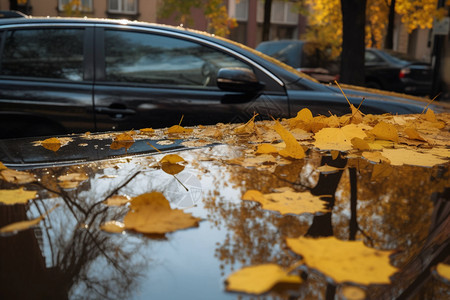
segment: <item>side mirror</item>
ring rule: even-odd
[[[226,91],[230,91],[246,93],[255,93],[263,89],[266,84],[259,82],[256,76],[252,70],[245,68],[223,68],[218,71],[216,82],[219,88]]]

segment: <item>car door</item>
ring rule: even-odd
[[[90,130],[95,130],[95,126],[92,102],[92,91],[93,87],[92,76],[92,49],[93,29],[80,25],[42,24],[29,24],[4,27],[0,34],[2,41],[0,73],[0,123],[2,130],[1,137],[34,136],[78,132]]]
[[[159,128],[177,124],[183,119],[181,125],[214,124],[220,122],[243,122],[251,118],[255,112],[267,117],[270,115],[277,116],[288,114],[288,104],[284,87],[278,83],[275,89],[269,78],[248,62],[239,57],[213,46],[177,33],[170,33],[159,30],[141,30],[121,29],[105,26],[96,29],[96,75],[94,93],[97,128],[101,130],[119,130],[136,129],[148,127]],[[265,90],[259,93],[245,93],[237,91],[224,91],[217,86],[216,79],[218,71],[223,68],[236,68],[247,69],[255,73],[259,81],[267,83]]]

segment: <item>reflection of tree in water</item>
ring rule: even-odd
[[[227,238],[217,249],[217,255],[224,265],[233,265],[238,264],[251,265],[267,262],[274,262],[286,267],[293,262],[292,255],[286,249],[284,238],[302,235],[316,237],[334,235],[343,240],[364,240],[366,244],[377,249],[398,250],[392,257],[392,263],[403,270],[391,286],[368,286],[368,294],[387,295],[387,290],[397,294],[408,287],[415,280],[423,280],[422,275],[429,268],[431,261],[442,260],[442,249],[448,248],[448,243],[438,237],[430,238],[430,232],[442,232],[442,221],[439,226],[429,226],[437,220],[437,215],[448,223],[448,212],[442,216],[446,206],[440,208],[431,201],[433,194],[443,191],[444,187],[449,186],[449,174],[441,167],[427,169],[407,166],[393,167],[393,172],[388,178],[371,180],[373,165],[364,160],[339,158],[334,160],[329,156],[318,156],[313,151],[305,161],[294,161],[293,165],[280,166],[272,173],[232,166],[227,168],[231,176],[231,183],[241,188],[243,192],[250,189],[257,189],[264,193],[273,192],[273,188],[290,185],[301,191],[309,190],[316,195],[336,195],[327,201],[332,212],[309,217],[305,216],[283,216],[278,213],[263,210],[254,202],[228,203],[226,198],[207,200],[211,218],[218,217],[217,226],[223,226],[229,230]],[[329,285],[323,276],[318,276],[310,269],[307,280],[299,292],[305,297],[333,298],[336,290],[334,286]],[[320,174],[316,182],[310,185],[307,177],[311,172],[310,168],[326,164],[345,169],[333,174]],[[402,280],[402,276],[409,279],[409,282]],[[418,261],[429,261],[420,265]],[[438,249],[431,249],[436,244]]]
[[[126,299],[137,283],[140,273],[147,267],[148,262],[138,256],[138,249],[143,246],[143,241],[132,243],[132,238],[126,236],[109,234],[99,230],[99,226],[102,222],[123,216],[126,211],[114,209],[115,213],[100,203],[103,199],[88,196],[96,189],[87,182],[83,183],[81,187],[71,191],[65,191],[56,187],[54,179],[70,170],[62,169],[55,171],[42,170],[42,187],[55,193],[56,199],[36,200],[27,206],[0,206],[0,211],[9,218],[2,218],[0,226],[13,222],[26,219],[26,210],[33,209],[41,211],[48,209],[52,202],[65,202],[57,210],[49,215],[45,221],[44,236],[35,235],[42,231],[30,229],[9,237],[2,237],[0,251],[1,268],[0,295],[6,299],[65,299],[69,298],[98,299]],[[104,197],[110,192],[115,190],[118,186],[110,186]],[[75,166],[71,171],[84,172]],[[42,249],[42,243],[49,245]],[[11,213],[19,209],[20,213]],[[47,194],[40,197],[46,198]]]

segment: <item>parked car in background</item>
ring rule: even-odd
[[[276,41],[266,41],[259,44],[255,49],[265,54],[275,58],[292,67],[302,72],[307,74],[321,82],[326,83],[332,82],[339,79],[339,66],[337,61],[330,59],[330,55],[325,51],[320,50],[315,44],[301,40],[278,40]]]
[[[405,54],[393,51],[368,48],[365,53],[365,66],[366,86],[368,87],[416,95],[430,96],[432,87],[432,69],[430,64],[410,57]]]
[[[346,100],[338,88],[324,85],[276,60],[235,42],[187,29],[130,21],[81,18],[32,18],[0,19],[1,56],[0,77],[0,138],[103,131],[136,129],[149,127],[160,128],[178,124],[182,118],[182,125],[210,124],[248,121],[257,112],[261,118],[279,118],[295,116],[300,109],[307,107],[315,114],[344,114],[350,111]],[[365,113],[419,113],[427,103],[399,95],[389,95],[347,88],[343,90],[352,104],[358,106],[362,98],[366,99],[361,109]]]

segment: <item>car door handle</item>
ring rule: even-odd
[[[101,114],[106,114],[112,116],[110,117],[118,118],[122,118],[129,115],[135,115],[136,113],[136,111],[132,109],[124,108],[120,108],[102,107],[96,107],[95,110],[96,113]]]

